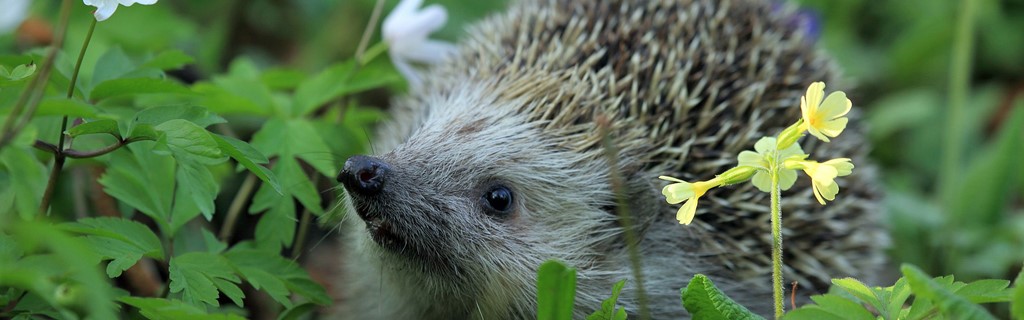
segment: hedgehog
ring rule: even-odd
[[[349,157],[338,177],[346,192],[344,206],[350,216],[341,223],[345,231],[336,287],[342,289],[336,316],[366,319],[519,319],[536,317],[536,270],[545,261],[555,259],[577,269],[576,319],[598,309],[617,281],[628,280],[618,302],[632,315],[641,312],[638,281],[633,276],[624,229],[615,211],[625,205],[638,241],[645,305],[654,319],[687,317],[679,293],[695,273],[706,274],[727,294],[756,313],[771,314],[769,198],[748,183],[709,191],[691,226],[675,222],[675,208],[662,199],[660,174],[702,181],[735,165],[736,154],[752,147],[757,138],[776,133],[800,117],[799,99],[809,82],[838,83],[837,66],[795,22],[795,11],[769,0],[520,0],[504,12],[469,27],[456,56],[430,69],[421,87],[392,101],[390,120],[381,126],[373,144],[376,154]],[[806,180],[783,195],[785,279],[797,281],[799,297],[822,293],[832,277],[856,277],[870,283],[883,266],[886,238],[879,222],[879,198],[873,171],[863,164],[868,151],[860,129],[852,126],[842,138],[826,143],[805,139],[804,148],[815,157],[851,157],[860,165],[854,175],[838,180],[843,189],[836,201],[823,206],[816,203]],[[608,123],[605,135],[599,134],[602,119]]]

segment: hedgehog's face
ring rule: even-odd
[[[357,245],[369,259],[380,262],[383,272],[408,274],[420,278],[427,290],[433,284],[463,290],[481,289],[461,287],[465,284],[493,283],[508,286],[531,286],[534,281],[534,271],[544,260],[556,258],[571,262],[592,262],[596,254],[595,242],[608,239],[613,232],[614,216],[605,211],[612,203],[611,192],[607,190],[607,168],[592,159],[583,166],[578,155],[545,138],[536,124],[530,124],[511,107],[498,106],[456,101],[431,106],[400,135],[393,150],[377,157],[356,156],[347,160],[339,177],[349,194],[349,208],[364,221],[365,234]]]

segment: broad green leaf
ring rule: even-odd
[[[44,116],[65,115],[74,117],[91,118],[97,117],[97,114],[93,107],[75,99],[69,99],[61,97],[47,97],[41,101],[36,112],[36,116]]]
[[[136,69],[135,63],[130,59],[120,47],[115,46],[107,50],[99,59],[96,63],[93,75],[92,84],[98,84],[108,80],[119,78]]]
[[[614,285],[611,297],[603,301],[601,309],[596,311],[587,317],[587,320],[622,320],[626,319],[626,313],[625,308],[617,308],[616,306],[618,297],[627,280],[621,280]]]
[[[207,220],[212,220],[212,215],[215,208],[214,200],[219,192],[219,185],[208,168],[202,164],[190,161],[179,161],[175,176],[180,187],[178,189],[179,193],[187,194],[192,203],[202,212]],[[188,221],[175,221],[175,224],[183,224]],[[177,201],[174,205],[181,205]]]
[[[167,93],[176,94],[188,94],[192,92],[181,84],[168,79],[142,78],[124,78],[105,81],[97,85],[90,93],[89,98],[92,101],[99,101],[114,97],[127,95],[142,94]]]
[[[5,66],[0,66],[0,86],[5,86],[26,80],[35,73],[37,66],[33,62],[28,64],[23,64],[9,69]]]
[[[178,50],[171,50],[167,51],[163,51],[156,56],[142,64],[142,67],[150,67],[162,70],[170,70],[179,69],[184,66],[193,62],[194,62],[194,58]]]
[[[203,107],[184,105],[174,105],[172,106],[160,106],[148,108],[140,111],[134,116],[133,124],[149,124],[154,126],[159,125],[171,120],[185,120],[203,128],[213,124],[222,123],[227,121]]]
[[[267,250],[279,250],[283,247],[290,247],[293,243],[297,221],[295,217],[296,213],[296,209],[293,200],[289,197],[278,197],[278,200],[271,203],[269,209],[263,212],[258,223],[257,223],[254,236],[257,247]],[[268,189],[262,186],[259,192],[263,192]]]
[[[1024,320],[1024,270],[1023,268],[1014,281],[1014,288],[1012,289],[1010,307],[1011,313],[1014,319],[1020,320]]]
[[[218,297],[218,287],[225,288],[232,288],[227,293],[238,293],[236,284],[241,281],[233,272],[227,261],[223,256],[202,252],[192,252],[171,258],[169,272],[170,282],[169,287],[171,293],[181,293],[184,301],[194,306],[202,307],[204,303],[213,306],[219,306]]]
[[[319,306],[313,303],[303,303],[289,308],[283,312],[279,315],[278,320],[296,320],[300,319],[304,316],[316,310]]]
[[[268,162],[267,158],[250,145],[240,140],[215,134],[212,136],[222,151],[259,178],[265,183],[269,184],[277,193],[283,195],[281,187],[276,177],[273,172],[265,167],[260,165]]]
[[[0,172],[0,178],[5,178],[11,183],[7,184],[0,184],[0,194],[5,194],[10,196],[5,198],[7,203],[0,203],[0,210],[4,214],[8,213],[7,209],[11,209],[19,214],[22,219],[31,219],[39,213],[39,207],[45,187],[47,170],[43,166],[30,151],[20,147],[9,146],[0,150],[0,163],[4,168]]]
[[[544,263],[538,268],[537,292],[538,320],[568,320],[572,319],[573,314],[576,285],[576,269],[568,267],[560,262],[551,260]]]
[[[152,152],[152,143],[143,142],[130,145],[114,153],[104,174],[99,180],[106,193],[151,217],[166,231],[170,231],[170,212],[175,193],[175,162],[172,157],[157,155]]]
[[[117,121],[108,119],[101,119],[80,124],[67,130],[67,134],[73,137],[92,134],[109,134],[120,139],[120,135]]]
[[[918,268],[907,264],[905,264],[900,268],[918,299],[928,299],[938,306],[942,314],[950,318],[956,319],[971,320],[977,319],[981,320],[996,319],[979,305],[972,303],[966,299],[955,294],[944,288],[941,284],[934,281],[926,274]]]
[[[169,225],[168,234],[177,234],[180,229],[190,221],[197,216],[204,213],[200,208],[200,203],[202,203],[204,208],[209,209],[213,208],[212,202],[216,192],[211,190],[216,190],[218,186],[209,186],[209,182],[213,178],[205,176],[203,172],[204,168],[193,169],[199,165],[193,164],[183,164],[179,163],[175,171],[177,180],[174,186],[175,190],[173,197],[173,204],[170,210]],[[207,189],[208,195],[195,194]],[[182,178],[181,176],[190,173],[195,174],[196,178],[189,175]],[[195,190],[200,187],[202,190]]]
[[[224,255],[239,274],[255,288],[266,292],[277,301],[290,308],[292,302],[288,297],[289,291],[304,297],[317,304],[325,305],[330,303],[330,299],[323,287],[313,283],[307,272],[293,261],[284,258],[272,251],[233,248]]]
[[[319,106],[348,94],[386,85],[400,80],[394,73],[386,73],[375,67],[365,66],[356,66],[354,59],[345,62],[332,66],[302,83],[296,88],[294,108],[294,115],[304,116],[317,109]]]
[[[153,320],[178,320],[182,319],[199,320],[244,320],[245,318],[232,314],[208,314],[203,310],[180,300],[134,297],[129,296],[118,298],[121,302],[139,309],[140,314],[148,319]]]
[[[981,303],[1004,302],[1009,301],[1010,289],[1008,289],[1010,281],[1001,279],[984,279],[969,283],[962,287],[954,291],[954,293],[969,300],[974,303]]]
[[[841,279],[833,279],[831,283],[841,288],[861,300],[861,302],[866,303],[877,310],[883,310],[888,306],[882,303],[872,290],[863,283],[856,279],[852,278],[843,278]]]
[[[260,78],[263,84],[272,89],[279,90],[290,90],[295,88],[308,77],[303,73],[295,70],[281,69],[270,69],[263,73]]]
[[[324,142],[324,138],[316,129],[315,123],[309,120],[301,119],[284,120],[278,119],[271,119],[265,123],[263,128],[253,136],[251,145],[268,157],[278,156],[283,157],[297,157],[308,163],[325,176],[335,176],[338,171],[337,166],[338,162],[328,145]],[[284,187],[288,185],[282,183]]]
[[[224,156],[217,144],[209,132],[198,125],[187,120],[179,119],[172,119],[154,127],[155,130],[163,133],[168,147],[176,159],[180,161],[185,160],[193,160],[200,163],[207,164],[215,164],[221,162]]]
[[[119,276],[125,270],[136,264],[138,260],[145,256],[160,260],[164,259],[162,246],[158,237],[146,226],[138,222],[119,218],[105,217],[101,218],[89,218],[81,219],[76,222],[65,225],[65,229],[72,232],[87,235],[86,239],[104,259],[112,259],[106,270],[108,276],[112,278]]]
[[[696,274],[691,280],[687,287],[681,290],[683,304],[686,309],[694,319],[726,320],[741,319],[763,319],[763,318],[751,312],[741,305],[732,300],[722,292],[703,274]]]

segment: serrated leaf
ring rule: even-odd
[[[866,303],[877,310],[883,310],[888,305],[883,305],[879,299],[875,294],[868,286],[856,279],[852,278],[844,278],[840,279],[833,279],[832,283],[846,291],[861,300],[862,303]]]
[[[101,83],[92,90],[89,96],[91,101],[99,101],[114,97],[129,95],[142,94],[167,93],[174,94],[188,94],[192,92],[181,84],[170,80],[151,78],[124,78],[109,80]]]
[[[293,200],[289,197],[284,197],[284,199],[273,202],[269,209],[262,214],[259,221],[256,226],[254,238],[256,242],[257,247],[268,250],[279,250],[282,248],[290,247],[293,243],[297,221],[295,218],[296,210]],[[261,191],[265,189],[261,187]]]
[[[918,268],[907,264],[901,265],[901,270],[918,299],[927,299],[939,307],[943,314],[950,318],[968,320],[994,320],[995,318],[979,305],[972,303],[966,299],[957,295],[946,289],[941,284],[934,281],[926,274]]]
[[[118,298],[121,302],[139,309],[140,313],[149,320],[178,320],[182,319],[199,320],[244,320],[244,318],[233,314],[209,314],[202,310],[179,300],[175,300],[155,298],[129,297]]]
[[[200,163],[207,164],[215,164],[220,162],[224,156],[209,132],[198,125],[187,120],[179,119],[172,119],[154,127],[155,130],[163,133],[168,147],[176,159],[180,161],[185,160],[193,160]]]
[[[227,244],[222,242],[210,231],[206,229],[202,229],[203,240],[208,252],[216,254],[223,252],[227,248]]]
[[[104,174],[99,180],[106,193],[151,217],[165,230],[170,230],[170,215],[175,187],[175,161],[170,157],[157,155],[150,151],[148,146],[138,143],[119,150],[110,159],[110,163]]]
[[[208,168],[204,165],[191,161],[184,160],[178,162],[178,166],[176,171],[176,175],[179,193],[187,194],[192,203],[202,212],[207,220],[212,220],[212,215],[215,208],[214,200],[219,192],[219,185]],[[174,221],[180,225],[188,221]]]
[[[984,279],[969,283],[954,291],[954,293],[969,300],[974,303],[981,303],[1004,302],[1009,301],[1010,290],[1008,288],[1011,281],[1000,279]]]
[[[172,258],[170,262],[169,272],[170,282],[169,287],[171,293],[182,293],[182,300],[192,305],[201,307],[204,303],[213,306],[219,306],[218,297],[218,287],[233,287],[232,291],[238,289],[236,284],[240,282],[225,258],[219,255],[202,252],[191,252]]]
[[[109,134],[117,138],[120,138],[118,124],[115,120],[105,119],[101,119],[80,124],[67,130],[68,135],[75,137],[92,134]]]
[[[728,297],[723,293],[703,274],[696,274],[691,280],[687,287],[681,290],[683,304],[687,311],[691,314],[694,319],[724,320],[743,319],[763,319],[763,318],[751,312]]]
[[[179,50],[168,50],[160,53],[156,56],[142,64],[142,67],[150,67],[162,70],[171,70],[178,69],[190,63],[194,62],[194,58]]]
[[[338,161],[334,157],[332,151],[324,141],[323,136],[315,129],[316,125],[311,120],[299,119],[284,120],[280,119],[271,119],[265,123],[263,128],[255,134],[251,142],[252,146],[268,157],[278,156],[282,158],[293,157],[301,159],[308,163],[324,176],[335,176],[338,171],[337,165]],[[282,182],[283,187],[288,185]]]
[[[222,151],[259,178],[265,183],[269,184],[279,195],[283,195],[281,187],[276,177],[273,172],[260,164],[268,162],[268,159],[257,150],[243,141],[229,137],[214,134],[212,136]]]
[[[75,99],[60,98],[54,97],[43,98],[37,108],[36,116],[44,116],[65,115],[74,117],[91,118],[97,117],[96,112],[92,106]]]
[[[306,271],[300,267],[293,261],[284,258],[279,255],[269,251],[246,249],[240,249],[236,247],[224,254],[228,260],[239,274],[254,287],[268,293],[273,298],[287,307],[291,306],[291,301],[288,297],[289,291],[304,297],[317,304],[325,305],[330,303],[330,299],[323,287],[313,282]]]
[[[614,285],[611,297],[603,301],[601,309],[594,312],[585,319],[589,320],[621,320],[626,319],[625,309],[616,307],[618,297],[627,280],[621,280]]]
[[[557,261],[550,260],[542,264],[538,269],[537,294],[538,320],[568,320],[572,319],[576,286],[576,270],[565,265]]]
[[[88,236],[86,238],[103,258],[112,260],[108,265],[106,271],[109,278],[120,276],[122,272],[134,265],[144,256],[160,260],[164,259],[162,246],[158,237],[146,226],[141,223],[121,218],[104,217],[100,218],[86,218],[65,225],[63,229]]]
[[[133,124],[137,125],[142,124],[159,125],[171,120],[185,120],[193,123],[200,127],[204,128],[210,125],[220,123],[225,123],[226,120],[205,108],[197,106],[181,105],[174,105],[172,106],[160,106],[148,108],[140,111],[133,116]]]

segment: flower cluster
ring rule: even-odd
[[[681,224],[689,224],[695,215],[698,199],[712,188],[744,182],[748,180],[761,191],[771,192],[773,175],[778,181],[778,185],[781,190],[787,190],[793,186],[797,178],[797,170],[802,170],[812,181],[812,190],[817,201],[823,205],[828,201],[834,200],[840,189],[835,179],[852,173],[854,166],[849,158],[839,158],[821,162],[806,159],[809,157],[796,142],[807,132],[826,143],[841,134],[848,122],[846,115],[852,107],[852,103],[841,90],[824,96],[824,82],[816,82],[811,84],[801,99],[802,118],[781,132],[777,137],[763,137],[755,144],[754,151],[743,151],[737,156],[738,166],[727,171],[709,180],[690,183],[676,178],[663,176],[659,179],[675,182],[666,186],[661,190],[668,203],[673,204],[684,203],[677,213],[677,218]]]

